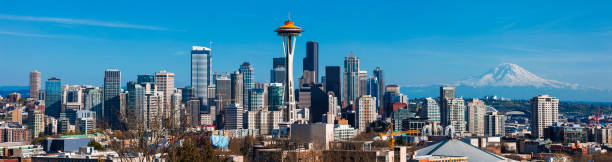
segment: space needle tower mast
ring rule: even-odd
[[[284,87],[285,94],[284,97],[286,107],[283,111],[284,115],[284,121],[292,123],[296,120],[296,107],[294,91],[293,66],[293,60],[294,52],[296,37],[300,35],[303,30],[299,27],[295,25],[289,18],[283,25],[276,29],[277,35],[283,37],[283,46],[285,57],[286,73]]]

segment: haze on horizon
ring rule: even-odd
[[[255,81],[268,81],[273,57],[282,57],[281,39],[272,31],[287,19],[287,12],[291,11],[291,19],[305,31],[296,44],[295,77],[301,76],[302,59],[305,54],[305,41],[314,40],[320,43],[320,69],[330,65],[341,66],[343,60],[351,51],[361,58],[361,69],[370,72],[378,65],[385,70],[387,84],[409,85],[450,83],[481,74],[501,63],[514,63],[543,78],[607,89],[612,89],[612,21],[611,2],[593,2],[589,3],[571,2],[481,2],[477,3],[457,2],[434,3],[428,2],[399,2],[365,3],[351,1],[337,2],[318,1],[308,2],[282,2],[294,7],[288,9],[280,6],[279,2],[207,2],[195,1],[176,3],[169,2],[121,1],[87,2],[76,1],[27,3],[19,1],[2,1],[0,5],[0,67],[3,71],[0,86],[17,85],[28,85],[28,72],[35,70],[41,71],[43,80],[53,76],[60,78],[67,84],[86,84],[101,85],[105,68],[116,68],[121,70],[124,84],[129,80],[135,80],[137,74],[152,73],[162,70],[176,73],[176,87],[188,85],[189,77],[189,51],[192,45],[208,46],[208,41],[213,41],[213,71],[229,72],[236,70],[242,62],[248,61],[255,67]]]

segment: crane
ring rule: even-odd
[[[221,112],[223,111],[223,101],[234,101],[235,103],[236,99],[224,99],[222,95],[225,95],[220,93],[218,94],[217,95],[217,99],[213,101],[217,102],[218,111]]]
[[[590,120],[590,125],[593,126],[598,126],[599,124],[599,120],[600,112],[601,108],[599,106],[597,114],[592,118]]]
[[[393,131],[393,123],[390,123],[390,124],[385,133],[379,133],[379,137],[381,140],[386,136],[390,140],[389,147],[390,150],[393,150],[394,146],[394,136],[405,134],[413,134],[420,133],[420,131],[419,129],[400,131],[396,131],[398,132]]]

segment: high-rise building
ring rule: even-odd
[[[263,135],[271,134],[273,130],[278,129],[279,129],[279,124],[282,120],[282,112],[280,111],[268,111],[264,109],[260,110],[254,111],[248,111],[246,112],[244,117],[246,118],[246,126],[244,126],[244,128],[249,129],[258,129],[260,130],[260,134],[265,134]]]
[[[232,81],[229,76],[225,77],[226,76],[221,76],[216,78],[216,91],[215,89],[216,94],[215,97],[217,101],[215,102],[218,103],[214,106],[219,106],[226,107],[230,106],[232,97]],[[217,113],[220,113],[219,107],[218,109],[217,107]]]
[[[485,135],[490,136],[504,136],[505,130],[505,119],[506,121],[505,115],[499,112],[490,112],[485,115],[484,121]]]
[[[243,94],[242,98],[243,108],[247,110],[250,110],[249,99],[249,94],[250,90],[254,88],[254,71],[252,66],[248,62],[244,62],[240,67],[240,74],[242,74],[242,90]]]
[[[228,72],[214,72],[213,75],[213,79],[212,77],[213,84],[217,85],[215,84],[217,84],[216,80],[217,82],[217,78],[230,78],[230,73]]]
[[[152,85],[155,85],[156,84],[155,77],[157,77],[153,75],[143,74],[141,75],[137,75],[137,83],[143,85],[147,84],[148,83]]]
[[[225,124],[224,129],[242,129],[243,127],[243,109],[241,105],[239,104],[232,104],[232,105],[224,110],[225,112]]]
[[[200,102],[199,98],[194,97],[194,98],[189,99],[185,107],[186,113],[185,118],[187,122],[186,124],[189,124],[193,126],[199,126],[199,125],[201,121],[201,117]]]
[[[282,107],[283,103],[284,92],[284,88],[282,83],[270,83],[268,87],[268,103],[267,103],[269,112],[270,111],[280,111]]]
[[[441,109],[441,124],[444,126],[451,126],[454,130],[455,132],[460,133],[461,133],[465,132],[466,128],[465,115],[465,104],[463,99],[461,98],[453,98],[451,99],[446,99],[444,109]]]
[[[170,107],[170,119],[174,126],[179,126],[181,117],[180,111],[182,107],[181,106],[182,97],[181,93],[175,92],[170,96],[171,100]]]
[[[310,86],[310,113],[311,115],[310,120],[312,123],[323,122],[327,122],[323,120],[323,115],[330,111],[329,108],[330,108],[329,104],[329,98],[328,93],[326,93],[322,84],[314,84]]]
[[[375,97],[380,99],[378,100],[377,101],[377,106],[379,110],[382,109],[384,110],[384,106],[381,102],[380,98],[384,95],[384,89],[385,85],[384,78],[384,72],[380,67],[376,67],[376,68],[373,72],[373,77],[376,78],[377,87],[375,92],[379,93],[377,94],[373,94],[371,95]]]
[[[211,82],[212,70],[212,56],[211,49],[206,47],[197,46],[193,46],[191,53],[191,86],[193,90],[194,97],[198,97],[204,105],[208,105],[207,100],[208,102],[208,86]]]
[[[32,139],[33,139],[40,136],[40,135],[44,133],[44,116],[43,111],[42,113],[40,109],[32,109],[28,112],[29,124],[29,128],[32,132]]]
[[[263,108],[264,104],[264,90],[262,89],[255,89],[255,88],[249,90],[249,108],[251,108],[247,111],[255,111],[260,110]]]
[[[428,121],[440,123],[440,107],[436,101],[436,100],[430,97],[426,97],[424,102],[422,114],[422,116],[428,118]]]
[[[468,102],[467,106],[468,112],[468,119],[467,123],[468,127],[468,132],[476,135],[481,136],[485,134],[485,124],[484,120],[485,120],[486,107],[484,102],[478,99],[474,98],[473,98],[471,102]]]
[[[355,128],[362,132],[366,131],[367,126],[372,122],[376,120],[377,115],[376,110],[376,98],[367,95],[358,98],[357,111],[356,109],[355,124],[356,124]]]
[[[319,74],[318,67],[318,42],[314,41],[308,41],[306,44],[306,56],[303,60],[303,77],[306,83],[310,84],[314,84],[318,83]]]
[[[161,125],[161,120],[162,120],[160,111],[164,109],[163,100],[164,102],[164,97],[162,92],[158,91],[154,91],[154,92],[146,94],[145,95],[145,107],[147,128],[152,129],[156,129],[160,127]]]
[[[242,104],[243,102],[243,75],[238,71],[236,71],[230,75],[231,77],[231,95],[232,103],[237,104]]]
[[[121,91],[121,72],[117,69],[107,69],[104,74],[104,92],[103,90],[104,96],[103,113],[102,117],[104,122],[105,121],[109,123],[112,129],[119,129],[120,127],[120,97],[119,95]]]
[[[84,99],[83,104],[84,105],[83,109],[86,110],[90,110],[96,112],[96,117],[97,119],[101,119],[102,111],[102,94],[101,90],[97,87],[91,87],[83,90]]]
[[[174,81],[174,73],[167,72],[164,70],[161,71],[155,74],[156,89],[163,94],[164,98],[163,102],[161,103],[165,106],[163,106],[165,109],[160,110],[162,115],[160,116],[163,118],[168,118],[171,112],[169,109],[171,104],[171,95],[175,92]]]
[[[357,57],[351,52],[349,56],[344,58],[344,84],[343,88],[344,92],[343,94],[344,98],[344,103],[351,104],[353,104],[356,98],[358,98],[361,93],[360,92],[360,87],[359,62],[359,58]]]
[[[284,85],[285,89],[285,96],[284,98],[287,103],[287,107],[284,109],[284,117],[285,117],[284,121],[291,122],[295,121],[297,117],[296,113],[296,106],[294,93],[295,93],[294,89],[293,66],[294,49],[296,40],[296,37],[301,35],[302,29],[294,24],[291,20],[286,20],[283,26],[276,29],[277,35],[283,37],[283,46],[285,57],[285,63],[287,74],[286,72]]]
[[[333,92],[336,97],[340,100],[341,100],[342,96],[341,89],[342,87],[341,80],[342,82],[340,68],[339,66],[326,66],[325,69],[325,84],[326,92]]]
[[[62,93],[61,80],[57,78],[53,77],[52,77],[45,82],[45,115],[47,115],[55,118],[59,118],[60,116],[62,104]]]
[[[447,86],[445,87],[440,87],[440,100],[447,99],[451,99],[456,98],[456,89],[455,87],[451,87]]]
[[[400,92],[400,87],[397,85],[387,85],[385,88],[385,92],[383,96],[383,102],[382,102],[384,109],[379,109],[378,113],[382,115],[385,118],[390,116],[394,110],[393,108],[393,104],[402,101],[402,96]]]
[[[558,116],[559,100],[555,97],[547,95],[542,95],[534,97],[530,100],[531,108],[531,118],[530,122],[531,126],[531,133],[533,137],[541,138],[544,137],[544,132],[543,130],[549,126],[553,125],[554,123],[558,122]]]
[[[36,71],[30,72],[30,87],[29,96],[35,100],[38,100],[38,94],[41,88],[41,73],[35,70]]]
[[[328,102],[328,109],[327,109],[325,122],[330,124],[334,123],[335,117],[339,115],[340,109],[338,103],[338,99],[334,94],[333,92],[327,92]]]
[[[276,58],[273,58],[273,68],[271,71],[270,78],[270,82],[273,83],[285,83],[286,74],[285,57],[280,57]]]
[[[147,113],[145,107],[146,107],[145,96],[145,90],[141,85],[136,83],[136,82],[131,81],[127,83],[128,99],[127,98],[128,107],[128,111],[127,109],[128,114],[126,115],[128,119],[132,119],[132,121],[127,123],[130,129],[135,129],[139,127],[144,126],[146,125],[145,120],[145,116]]]
[[[359,92],[360,92],[359,96],[367,95],[371,95],[367,93],[368,91],[368,76],[367,71],[361,70],[363,71],[359,71]]]

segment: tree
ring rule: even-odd
[[[93,147],[94,149],[100,151],[104,150],[104,147],[99,143],[94,140],[91,140],[88,144],[87,146],[89,147]]]

